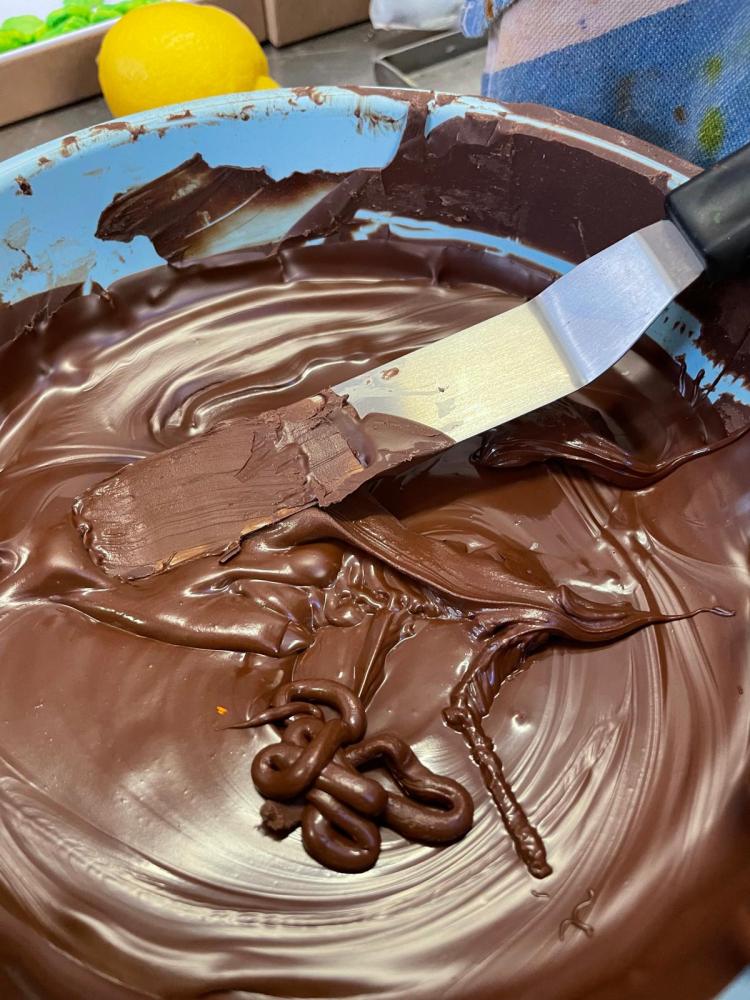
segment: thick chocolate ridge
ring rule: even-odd
[[[284,250],[269,261],[220,260],[128,278],[105,294],[75,295],[3,350],[0,449],[0,649],[2,653],[2,984],[7,997],[244,996],[536,997],[710,997],[750,956],[742,928],[748,919],[747,648],[747,509],[744,479],[750,436],[729,442],[723,417],[660,350],[643,347],[586,393],[560,425],[559,453],[567,464],[519,465],[518,434],[510,427],[372,485],[327,513],[313,507],[251,537],[226,565],[206,557],[149,580],[120,584],[96,569],[81,546],[70,516],[71,499],[133,459],[180,443],[232,416],[253,418],[516,303],[506,261],[467,250],[377,242]],[[459,844],[436,850],[389,839],[372,873],[330,876],[305,859],[295,835],[278,844],[259,831],[249,764],[267,734],[228,729],[268,704],[279,684],[294,677],[341,681],[363,698],[372,730],[393,729],[432,770],[466,783],[476,806],[476,826]],[[641,492],[608,483],[637,469],[654,479],[692,454],[698,456]],[[641,629],[666,614],[682,617],[702,607],[735,611]],[[522,458],[553,458],[554,427],[541,421],[543,449]],[[532,880],[517,854],[531,863],[554,869],[543,881]]]

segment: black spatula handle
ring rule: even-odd
[[[750,270],[750,145],[747,145],[676,189],[666,199],[667,214],[703,259],[708,270],[717,274],[730,274],[742,270]]]

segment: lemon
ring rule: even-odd
[[[280,85],[271,77],[267,75],[259,75],[257,78],[253,86],[252,90],[263,90],[278,89]]]
[[[165,2],[135,8],[124,15],[105,35],[98,58],[99,81],[108,106],[116,117],[160,106],[185,102],[193,99],[253,89],[259,77],[264,78],[266,88],[271,84],[266,56],[251,30],[232,14],[213,6],[178,2]]]

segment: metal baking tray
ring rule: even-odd
[[[374,74],[377,82],[387,86],[394,86],[418,89],[436,89],[465,94],[479,94],[484,66],[485,39],[481,38],[468,38],[457,32],[446,32],[421,39],[383,54],[374,61]]]

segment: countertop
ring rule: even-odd
[[[419,36],[414,33],[374,31],[368,22],[279,49],[266,45],[271,75],[283,85],[300,86],[313,84],[376,84],[372,63],[377,56],[396,48]],[[44,114],[0,129],[0,161],[51,139],[112,118],[101,96]],[[433,67],[426,78],[422,75],[420,83],[431,88],[478,93],[480,85],[482,53],[476,52],[467,67],[466,57]],[[475,87],[466,86],[476,76]]]

